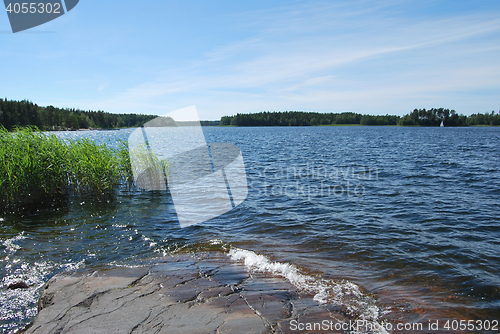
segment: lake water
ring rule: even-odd
[[[378,322],[423,322],[451,319],[464,320],[500,320],[500,128],[319,127],[233,128],[205,127],[204,131],[207,142],[233,143],[241,149],[246,169],[249,190],[247,199],[233,210],[201,224],[180,228],[172,200],[167,192],[151,192],[123,189],[113,202],[97,204],[75,201],[66,206],[31,214],[0,217],[0,268],[2,279],[0,290],[0,328],[5,334],[22,328],[36,316],[36,302],[43,284],[56,273],[79,268],[113,265],[129,265],[177,252],[232,249],[233,258],[243,257],[273,274],[286,275],[284,268],[298,268],[292,273],[308,279],[289,278],[313,294],[318,302],[342,305],[353,318],[366,317]],[[67,132],[57,133],[63,137],[87,137],[114,145],[117,139],[127,140],[132,130]],[[6,290],[6,286],[21,279],[30,285],[29,289]],[[279,263],[271,268],[268,261]]]

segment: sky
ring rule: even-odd
[[[80,0],[79,4],[67,14],[40,26],[13,35],[6,13],[0,15],[0,97],[16,100],[26,99],[43,106],[51,105],[86,110],[102,110],[113,113],[130,113],[162,115],[181,108],[195,105],[202,120],[216,120],[225,115],[271,111],[353,112],[376,115],[404,115],[416,108],[449,108],[466,115],[500,110],[500,0],[448,1],[382,1],[360,0],[338,1],[253,1]]]

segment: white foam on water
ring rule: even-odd
[[[259,272],[268,272],[274,275],[286,278],[289,282],[300,290],[314,295],[313,299],[321,304],[331,304],[345,307],[349,315],[353,317],[357,320],[364,320],[368,328],[375,328],[379,330],[372,333],[388,333],[381,322],[380,317],[386,313],[377,306],[374,299],[363,294],[357,285],[347,280],[335,281],[311,276],[301,273],[299,269],[289,263],[273,262],[269,260],[266,256],[257,254],[255,252],[238,248],[232,248],[228,254],[234,261],[243,261],[249,270]],[[366,333],[356,331],[354,333]]]
[[[142,240],[146,242],[149,242],[149,247],[153,248],[154,247],[157,245],[157,242],[156,242],[152,239],[148,237],[147,237],[144,235],[142,235]]]
[[[85,260],[81,260],[81,261],[74,263],[68,263],[60,265],[60,267],[65,269],[65,271],[73,271],[81,268],[85,266]],[[95,254],[89,254],[89,256],[94,256],[95,258]]]
[[[14,242],[26,239],[26,236],[24,236],[24,232],[21,232],[21,233],[14,237],[9,239],[4,240],[2,243],[6,248],[6,251],[13,253],[21,248],[21,247]]]
[[[52,273],[57,270],[72,271],[84,266],[85,260],[77,262],[59,263],[55,263],[51,261],[40,261],[28,262],[16,254],[22,247],[18,242],[28,238],[23,232],[12,238],[0,241],[0,244],[5,247],[4,251],[5,257],[0,260],[5,263],[4,274],[0,282],[0,332],[17,332],[23,325],[27,325],[30,320],[37,314],[37,304],[39,295],[44,285]],[[7,289],[10,285],[14,284],[23,282],[29,287],[25,289]]]
[[[223,244],[223,241],[219,239],[213,239],[208,242],[212,245],[218,245]]]
[[[70,263],[56,264],[50,261],[43,261],[31,263],[23,261],[14,268],[7,268],[7,275],[4,276],[0,284],[0,332],[17,332],[23,325],[27,325],[37,314],[37,305],[39,296],[49,276],[54,270],[61,269],[65,271],[72,271],[84,266],[84,260],[76,263]],[[8,285],[23,282],[29,287],[25,289],[17,289],[13,290],[7,289]]]

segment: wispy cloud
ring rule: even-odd
[[[461,13],[445,16],[422,16],[414,18],[400,1],[379,3],[371,1],[355,1],[329,4],[300,5],[240,14],[234,20],[250,31],[250,36],[226,45],[213,46],[183,68],[166,68],[155,77],[127,88],[94,103],[109,110],[126,112],[148,107],[146,111],[181,107],[199,102],[198,108],[214,119],[222,115],[243,111],[247,112],[274,109],[298,109],[327,111],[350,110],[377,113],[389,112],[403,114],[408,104],[419,108],[423,102],[441,105],[448,101],[444,96],[482,89],[500,88],[498,55],[498,43],[500,32],[500,21],[497,14],[489,12]]]

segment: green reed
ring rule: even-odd
[[[59,199],[65,199],[68,195],[87,196],[100,200],[107,198],[113,195],[116,186],[132,179],[127,143],[122,142],[116,150],[103,144],[99,145],[93,141],[86,138],[82,139],[65,141],[52,134],[43,133],[35,129],[25,128],[10,132],[4,129],[0,129],[0,211],[26,209]]]
[[[144,145],[134,145],[129,152],[129,157],[133,157],[134,165],[130,164],[130,170],[133,170],[137,177],[135,181],[135,185],[142,189],[155,190],[162,190],[167,188],[167,181],[170,170],[170,165],[168,160],[163,160],[157,157],[158,156]]]

